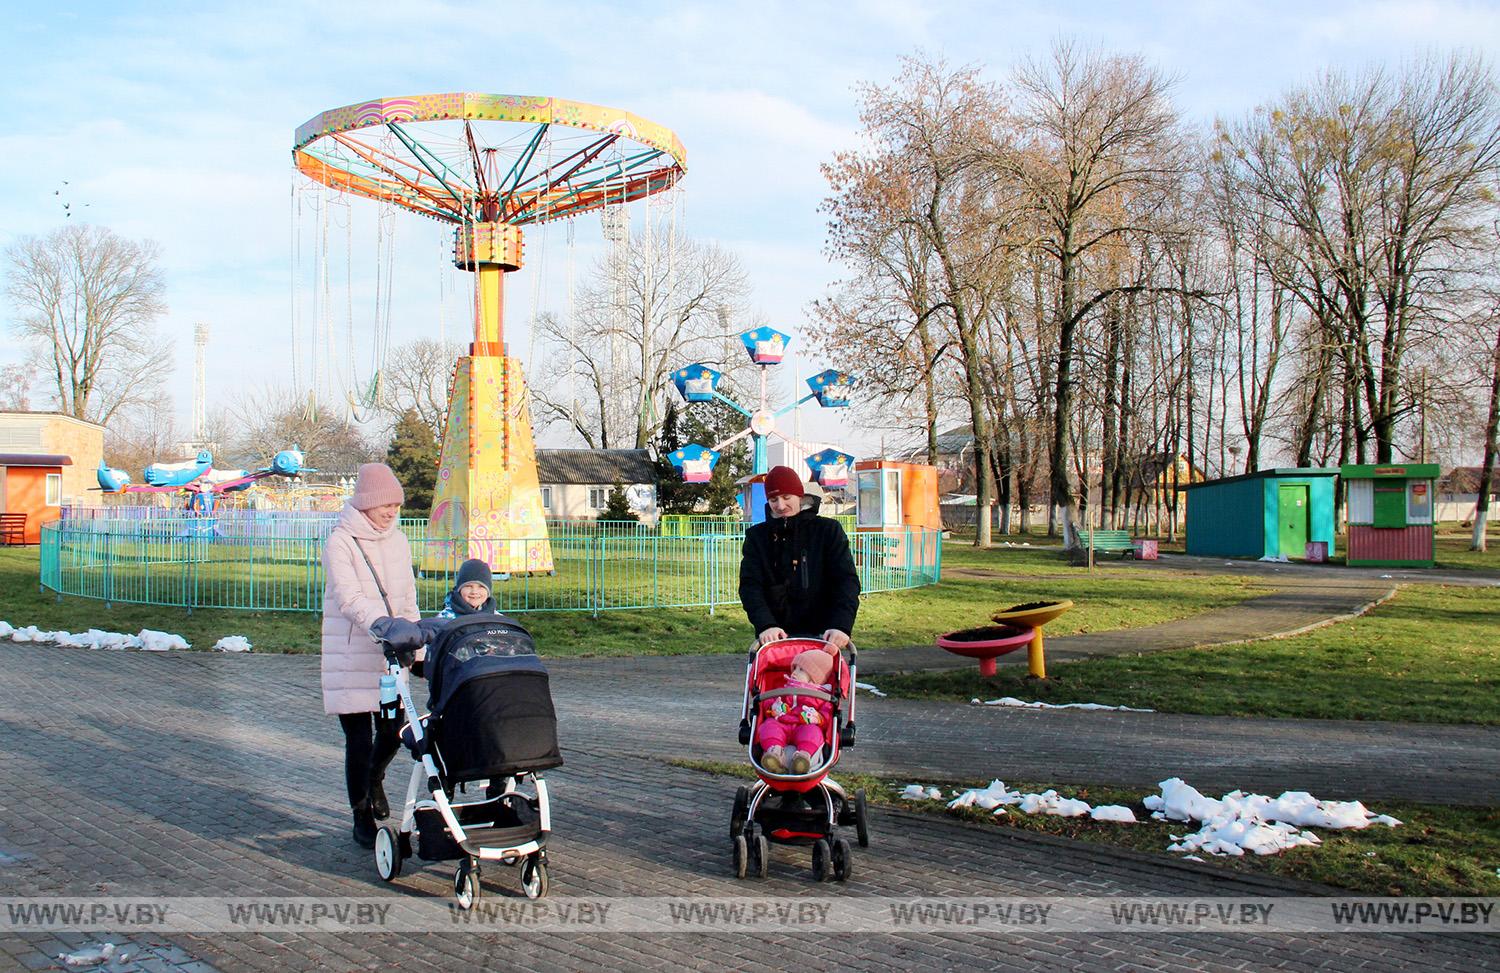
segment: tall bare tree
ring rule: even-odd
[[[1491,204],[1490,185],[1500,169],[1500,105],[1492,72],[1478,56],[1456,55],[1419,59],[1395,75],[1376,67],[1351,76],[1331,72],[1221,132],[1266,209],[1297,237],[1285,247],[1286,258],[1303,264],[1308,280],[1324,274],[1334,287],[1333,302],[1348,377],[1359,398],[1350,404],[1358,445],[1373,438],[1376,462],[1392,461],[1398,422],[1413,411],[1402,366],[1414,344],[1436,335],[1443,305],[1451,302],[1473,252],[1481,246]]]
[[[158,269],[159,249],[155,243],[130,241],[103,227],[84,224],[64,227],[43,238],[24,237],[7,250],[6,290],[17,311],[16,333],[42,353],[61,411],[74,417],[107,424],[121,406],[154,398],[171,361],[170,348],[153,333],[153,322],[165,312],[164,281]]]
[[[1075,406],[1075,345],[1083,320],[1114,294],[1141,289],[1143,285],[1113,283],[1106,274],[1091,275],[1089,265],[1113,246],[1148,238],[1162,230],[1155,218],[1176,189],[1185,169],[1178,115],[1169,98],[1170,79],[1138,57],[1107,55],[1059,40],[1047,60],[1026,62],[1015,76],[1022,130],[1031,132],[1029,141],[996,161],[1023,182],[1026,198],[1037,211],[1037,246],[1050,258],[1056,286],[1050,311],[1056,330],[1053,417],[1050,450],[1052,503],[1063,512],[1064,546],[1074,546],[1078,522],[1077,501],[1069,470]]]
[[[916,231],[917,238],[904,238],[915,254],[930,253],[931,273],[919,284],[916,273],[921,256],[910,259],[905,275],[910,281],[902,300],[910,306],[912,334],[925,356],[935,343],[921,329],[938,308],[944,308],[961,367],[962,387],[973,433],[978,520],[976,545],[989,546],[991,535],[990,507],[993,489],[990,455],[992,447],[984,385],[987,373],[979,334],[986,300],[996,296],[992,286],[996,262],[1006,259],[1012,246],[1004,183],[984,162],[995,154],[994,143],[1006,117],[1002,91],[981,79],[976,68],[951,69],[941,60],[906,59],[891,86],[864,85],[859,88],[861,125],[874,150],[841,154],[827,167],[837,207],[844,187],[859,186],[866,212],[873,210],[895,231],[900,226]],[[870,192],[878,183],[889,199],[877,201]],[[834,226],[836,248],[841,230],[836,218]]]
[[[744,353],[734,336],[744,327],[739,306],[749,287],[737,257],[717,245],[679,237],[668,228],[653,224],[631,236],[626,253],[605,255],[578,294],[571,318],[554,314],[540,315],[536,326],[550,352],[540,370],[547,378],[533,382],[532,392],[541,422],[562,422],[574,430],[591,448],[645,448],[659,429],[664,415],[661,405],[675,370],[695,361],[726,369],[739,367]]]

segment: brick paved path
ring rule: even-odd
[[[373,878],[369,857],[347,839],[338,726],[319,709],[316,658],[115,653],[4,644],[0,659],[8,678],[0,703],[0,895],[446,895],[450,870],[429,865],[388,888]],[[435,932],[427,935],[182,935],[140,943],[151,952],[135,970],[397,969],[419,971],[501,967],[528,970],[824,968],[1019,969],[1500,969],[1492,938],[1430,935],[975,935],[924,933],[858,936],[645,935],[505,936]],[[731,659],[615,663],[559,662],[554,671],[568,765],[551,775],[556,799],[553,895],[828,895],[831,888],[811,885],[803,857],[781,848],[768,881],[749,887],[728,877],[724,823],[733,782],[641,759],[643,714],[669,683],[685,717],[651,752],[696,752],[731,733],[738,679],[711,675]],[[874,846],[861,855],[845,895],[1280,895],[1299,890],[1289,883],[1227,874],[1214,868],[898,812],[874,812]],[[1076,739],[1079,751],[1102,749],[1068,714],[1013,713],[933,707],[932,724],[980,721],[997,732],[1049,725],[1057,760]],[[0,936],[0,969],[42,968],[60,950],[105,937]],[[919,710],[876,699],[867,706],[861,758],[898,745],[879,736],[923,719]],[[1119,726],[1104,737],[1126,737],[1131,723],[1111,720],[1092,727]]]

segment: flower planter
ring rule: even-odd
[[[951,632],[937,637],[936,643],[939,647],[957,655],[978,659],[980,675],[988,677],[996,674],[996,658],[1030,644],[1036,632],[1030,625],[996,625],[983,628]]]

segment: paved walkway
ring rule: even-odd
[[[8,683],[0,704],[0,895],[446,896],[452,870],[433,864],[388,887],[374,879],[368,855],[348,841],[337,724],[320,712],[317,657],[115,653],[4,643],[0,655]],[[664,765],[665,755],[730,756],[740,674],[735,658],[559,661],[552,666],[568,765],[551,775],[556,801],[553,896],[825,896],[1194,895],[1297,895],[1304,887],[1201,865],[900,812],[873,812],[874,846],[858,856],[855,877],[843,890],[811,885],[804,856],[778,848],[770,879],[750,887],[729,877],[724,823],[734,782]],[[1500,969],[1492,938],[1448,935],[958,934],[759,936],[749,934],[508,936],[438,931],[425,935],[368,934],[178,935],[132,941],[146,956],[118,972],[511,968],[525,970],[840,968],[1170,970]],[[1370,798],[1402,776],[1477,779],[1500,762],[1492,731],[1429,727],[1417,741],[1399,727],[1271,721],[1218,721],[1137,714],[1022,712],[866,698],[860,705],[861,744],[849,754],[848,768],[913,774],[955,766],[1005,776],[1082,780],[1121,765],[1148,777],[1188,770],[1200,786],[1298,787]],[[57,952],[106,937],[0,936],[0,969],[43,969]],[[497,896],[514,887],[514,876],[502,870]]]

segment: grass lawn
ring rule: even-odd
[[[862,600],[855,640],[866,647],[930,644],[936,634],[986,622],[991,611],[1028,600],[1071,598],[1080,606],[1051,625],[1049,632],[1064,634],[1152,624],[1232,604],[1262,592],[1255,579],[1141,571],[1118,565],[1087,571],[1065,565],[1056,550],[1000,548],[981,552],[956,542],[944,546],[944,581],[937,586],[869,595]],[[0,548],[0,618],[14,625],[80,631],[90,628],[134,632],[144,627],[182,634],[196,647],[207,648],[224,635],[246,635],[259,651],[316,652],[320,620],[317,613],[169,608],[74,597],[58,598],[38,589],[38,548]],[[738,605],[726,605],[710,614],[707,608],[607,611],[596,617],[577,611],[530,612],[521,616],[548,656],[647,655],[742,651],[753,635]]]
[[[878,683],[883,692],[913,698],[969,699],[1008,696],[1052,702],[1094,702],[1150,708],[1160,711],[1216,715],[1387,720],[1500,725],[1500,590],[1468,587],[1404,586],[1396,597],[1361,618],[1291,638],[1214,648],[1167,651],[1140,656],[1094,659],[1053,665],[1046,681],[1029,680],[1022,671],[1002,671],[986,680],[975,669],[882,676]]]
[[[1397,827],[1373,826],[1357,832],[1311,828],[1324,842],[1317,848],[1300,847],[1274,856],[1247,855],[1242,858],[1203,856],[1208,862],[1230,870],[1266,874],[1324,884],[1364,894],[1388,896],[1500,896],[1500,809],[1381,803],[1370,810],[1392,815],[1404,823]],[[959,817],[996,826],[1043,833],[1179,858],[1177,853],[1166,853],[1172,835],[1195,831],[1197,825],[1152,821],[1142,802],[1146,793],[1113,787],[1071,786],[1007,780],[1007,786],[1029,793],[1051,789],[1094,805],[1119,804],[1131,807],[1140,823],[1124,824],[1026,814],[1013,807],[999,817],[977,808],[948,810],[944,801],[910,801],[897,796],[910,780],[890,780],[865,775],[840,773],[837,779],[850,791],[863,787],[871,804]],[[745,765],[672,759],[672,764],[724,776],[753,779],[754,775]],[[923,780],[921,784],[941,784],[945,793],[954,796],[965,788],[987,786],[988,780],[952,784]],[[727,780],[723,813],[727,824],[730,784]],[[878,832],[872,836],[872,846],[880,841]]]

